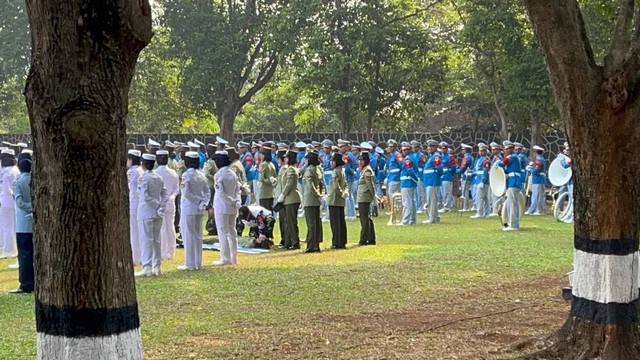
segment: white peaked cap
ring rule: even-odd
[[[201,146],[205,146],[205,144],[197,139],[194,139],[194,143],[199,145]]]
[[[228,143],[229,142],[225,140],[219,136],[216,136],[216,143],[223,144],[223,145],[227,145]]]
[[[133,150],[129,150],[128,153],[129,154],[137,157],[141,157],[141,151],[132,149]]]
[[[228,155],[228,152],[225,150],[219,150],[215,152],[215,155]]]
[[[307,145],[303,142],[297,142],[295,145],[296,148],[306,148]]]
[[[155,155],[148,153],[146,153],[142,155],[142,158],[145,160],[154,160],[156,159]]]
[[[198,148],[201,146],[193,142],[189,141],[188,140],[187,145],[189,147]]]
[[[156,153],[156,155],[167,155],[170,153],[166,150],[157,150]]]
[[[150,138],[148,140],[148,144],[151,146],[155,146],[160,147],[161,145],[161,144],[157,142]]]
[[[375,150],[375,152],[379,154],[383,154],[384,152],[384,150],[382,148],[378,147],[376,147]]]
[[[372,150],[374,148],[367,142],[362,142],[360,145],[361,148],[364,149],[368,150]]]
[[[18,145],[16,146],[20,147],[25,148],[29,146],[25,143],[21,142],[16,144]]]
[[[21,152],[21,153],[26,154],[33,154],[33,150],[29,149],[23,149]]]
[[[469,145],[464,143],[461,143],[461,147],[463,148],[472,149],[472,146]]]
[[[7,154],[15,156],[13,155],[15,155],[15,151],[12,149],[5,149],[0,152],[3,154]]]
[[[187,151],[185,154],[185,156],[190,158],[199,159],[199,155],[198,152],[192,151]]]
[[[544,151],[545,150],[541,147],[537,145],[534,145],[533,148],[533,150],[540,150]]]

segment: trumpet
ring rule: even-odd
[[[387,224],[388,226],[400,224],[402,221],[402,217],[401,219],[403,207],[402,202],[402,197],[401,193],[397,192],[391,196],[389,214],[390,212],[390,218]]]

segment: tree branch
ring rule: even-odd
[[[419,15],[420,14],[430,9],[434,6],[440,3],[446,1],[444,0],[435,0],[435,1],[429,4],[423,8],[421,8],[410,14],[396,18],[394,18],[390,20],[382,25],[383,28],[392,24],[396,22],[402,21]]]
[[[600,83],[600,69],[595,62],[592,49],[587,36],[584,21],[577,0],[549,0],[545,1],[533,0],[523,0],[535,29],[538,40],[545,55],[545,60],[550,74],[550,78],[557,94],[564,94],[569,97],[564,104],[565,108],[560,108],[563,118],[568,119],[572,107],[580,107],[582,99],[590,98],[594,83]]]
[[[615,27],[609,48],[604,60],[605,73],[609,73],[619,68],[624,61],[629,49],[630,39],[630,30],[633,17],[634,7],[635,0],[621,0]]]
[[[250,74],[255,64],[256,60],[262,49],[263,39],[261,36],[259,41],[256,45],[251,55],[248,63],[246,67],[244,72],[239,79],[240,83],[239,85],[242,86],[247,81]]]
[[[278,65],[277,53],[272,55],[267,64],[261,71],[255,83],[244,95],[240,97],[238,102],[240,108],[245,104],[251,100],[252,96],[256,94],[260,90],[269,82],[275,73]],[[267,69],[265,73],[264,69]]]

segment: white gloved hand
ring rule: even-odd
[[[198,210],[201,211],[207,210],[206,209],[207,205],[206,204],[204,201],[200,201],[198,206]]]
[[[251,190],[248,184],[246,184],[242,186],[242,188],[245,192],[246,196],[247,195],[251,194]]]
[[[271,177],[270,176],[269,181],[272,186],[275,186],[277,183],[277,179],[273,177]]]
[[[241,201],[239,200],[235,202],[235,208],[238,209],[242,206]]]
[[[347,199],[349,196],[349,191],[347,190],[348,191],[344,191],[341,195],[344,199]]]
[[[285,195],[281,193],[278,197],[277,200],[278,203],[283,203],[285,199]]]
[[[534,164],[533,160],[532,162],[531,160],[528,165],[531,166],[535,165]]]
[[[33,213],[30,213],[26,215],[25,218],[28,219],[32,219],[33,217]]]

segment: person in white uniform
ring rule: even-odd
[[[178,270],[199,270],[202,266],[203,217],[210,196],[210,192],[207,184],[207,180],[204,174],[198,170],[200,161],[198,153],[193,151],[189,151],[185,153],[185,165],[187,170],[182,175],[181,183],[180,218],[180,228],[185,250],[185,264],[177,267]]]
[[[176,245],[176,234],[174,225],[175,209],[175,199],[179,192],[179,179],[177,173],[172,169],[168,167],[169,155],[168,150],[158,150],[156,153],[156,162],[158,166],[154,172],[162,178],[164,186],[167,191],[168,201],[166,205],[160,234],[162,249],[162,260],[170,260],[174,258]]]
[[[138,150],[129,150],[127,156],[127,165],[128,169],[127,173],[129,194],[130,230],[130,239],[132,251],[133,263],[136,266],[141,264],[141,247],[139,235],[137,212],[138,212],[139,201],[138,184],[139,179],[142,174],[142,169],[140,168],[141,152]]]
[[[138,188],[139,194],[138,221],[142,250],[142,263],[143,267],[142,271],[135,273],[135,276],[157,276],[161,275],[161,242],[160,233],[168,199],[167,193],[162,178],[153,171],[155,164],[155,155],[146,153],[142,155],[142,167],[144,172],[140,179]]]
[[[227,151],[224,150],[216,152],[214,159],[219,170],[214,177],[214,195],[213,204],[216,223],[220,246],[220,251],[221,259],[212,263],[215,265],[232,265],[237,263],[237,232],[235,228],[237,214],[241,204],[241,189],[238,177],[235,173],[229,166],[231,162]]]
[[[15,153],[13,149],[3,149],[0,153],[0,164],[1,168],[0,175],[1,186],[0,191],[0,246],[2,246],[2,254],[0,258],[8,258],[16,256],[15,210],[15,203],[13,195],[14,184],[20,172],[16,165]]]

